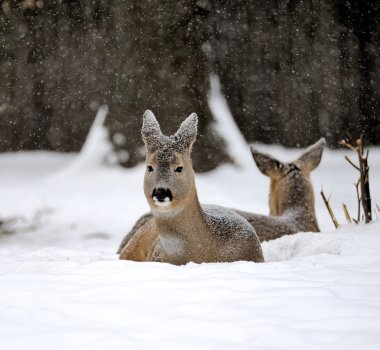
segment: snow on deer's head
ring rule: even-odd
[[[177,132],[171,136],[167,136],[162,133],[159,124],[151,111],[147,110],[144,115],[141,133],[146,149],[146,171],[144,179],[144,192],[153,214],[165,213],[165,215],[180,211],[193,199],[196,194],[194,176],[191,159],[191,150],[197,134],[197,127],[198,119],[195,113],[191,114],[181,125]]]
[[[282,215],[285,211],[300,207],[305,208],[314,212],[314,197],[313,188],[311,183],[309,173],[319,165],[322,155],[326,139],[322,138],[308,148],[301,156],[293,162],[285,163],[279,161],[273,157],[264,153],[260,152],[251,146],[251,152],[256,164],[261,172],[265,175],[270,177],[270,192],[269,197],[270,215]]]

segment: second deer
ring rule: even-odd
[[[270,177],[270,187],[269,200],[270,216],[262,215],[236,210],[239,214],[246,218],[254,227],[261,241],[266,241],[275,239],[283,236],[300,232],[319,232],[319,228],[315,214],[314,195],[312,184],[310,178],[310,172],[314,170],[320,163],[325,143],[323,138],[308,148],[299,158],[292,162],[287,163],[279,161],[273,157],[257,150],[251,146],[251,152],[256,164],[261,172],[265,175]]]

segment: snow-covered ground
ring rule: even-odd
[[[179,267],[156,263],[137,263],[117,260],[115,252],[120,241],[139,215],[148,209],[142,190],[143,166],[128,170],[112,167],[91,166],[85,162],[82,169],[76,155],[32,152],[0,155],[0,205],[2,217],[19,218],[9,227],[19,232],[0,235],[0,349],[162,349],[358,349],[377,349],[380,343],[380,222],[357,226],[346,226],[335,232],[319,195],[316,199],[318,217],[323,233],[303,233],[262,244],[267,261],[263,264],[240,262],[228,264],[191,264]],[[211,173],[196,176],[201,201],[267,213],[268,182],[251,161],[242,168],[225,166]],[[353,214],[357,210],[353,184],[356,174],[343,159],[343,152],[326,150],[320,167],[311,175],[317,193],[323,184],[326,193],[332,192],[332,203],[341,223],[345,222],[340,203],[346,202]],[[380,149],[372,149],[370,154],[372,198],[380,201]],[[301,152],[272,146],[264,148],[281,159],[290,159]]]
[[[335,230],[319,195],[322,184],[326,194],[332,193],[331,202],[340,222],[345,223],[341,202],[347,203],[352,215],[356,214],[356,194],[353,184],[358,174],[342,159],[347,152],[326,150],[320,166],[312,174],[316,195],[316,210],[322,233],[301,233],[262,244],[267,263],[259,264],[245,262],[175,266],[166,264],[119,261],[115,252],[121,239],[139,216],[148,209],[142,190],[144,165],[129,170],[100,165],[97,153],[106,153],[108,148],[95,146],[105,136],[99,126],[104,118],[99,114],[91,135],[80,156],[40,152],[0,154],[0,216],[15,219],[6,227],[15,233],[0,233],[0,349],[93,349],[346,349],[378,349],[380,342],[380,221],[366,225],[351,225]],[[238,166],[224,166],[210,173],[196,176],[201,202],[218,204],[266,214],[268,210],[268,180],[257,170],[242,139],[236,134],[231,136],[230,152],[238,156]],[[380,149],[376,148],[370,152],[372,199],[380,203]],[[300,150],[285,150],[279,146],[258,146],[282,160],[289,160],[299,155]],[[221,130],[231,129],[226,115],[219,120]],[[220,108],[216,100],[213,108]]]

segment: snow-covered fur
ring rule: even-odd
[[[251,147],[251,151],[254,159],[258,167],[263,174],[270,177],[270,193],[269,198],[270,216],[261,215],[235,210],[241,215],[247,219],[255,229],[261,241],[271,240],[289,234],[300,232],[318,232],[319,230],[314,207],[314,195],[309,173],[319,165],[322,155],[325,141],[323,138],[311,146],[295,161],[288,163],[281,162],[274,158]]]
[[[162,134],[158,122],[151,111],[146,111],[143,120],[142,135],[147,151],[146,160],[147,168],[144,179],[144,193],[151,208],[152,218],[139,227],[137,231],[122,250],[119,259],[142,261],[160,261],[179,265],[191,262],[228,262],[242,260],[260,262],[264,261],[260,243],[253,227],[241,216],[232,210],[217,206],[201,206],[198,200],[191,160],[191,148],[196,138],[197,130],[197,114],[190,115],[182,124],[174,136],[166,136]]]

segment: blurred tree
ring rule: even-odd
[[[148,107],[155,112],[166,134],[174,132],[184,117],[194,111],[200,116],[199,137],[194,150],[195,170],[208,170],[227,160],[222,141],[212,127],[213,120],[207,102],[210,73],[219,74],[227,101],[239,127],[247,140],[298,146],[310,144],[323,134],[334,147],[343,136],[355,139],[361,134],[371,143],[380,143],[380,5],[380,1],[341,0],[334,2],[323,0],[258,0],[254,1],[236,0],[125,1],[107,0],[1,0],[0,16],[0,151],[23,149],[47,149],[63,151],[80,150],[96,111],[101,104],[108,103],[110,113],[107,123],[118,158],[123,165],[132,166],[142,159],[140,131],[142,114]]]
[[[102,39],[91,30],[84,7],[73,1],[54,1],[50,2],[27,0],[29,1],[2,1],[2,13],[0,17],[1,44],[0,49],[0,71],[4,78],[0,82],[0,103],[3,107],[0,128],[1,136],[0,147],[1,151],[21,149],[46,149],[64,151],[78,150],[82,145],[102,95],[101,91],[105,88],[102,74],[96,75],[99,70],[97,51],[102,45]]]
[[[340,0],[336,2],[336,16],[341,23],[352,30],[358,40],[357,53],[358,68],[360,79],[358,83],[358,95],[355,96],[358,102],[358,127],[371,143],[380,143],[380,38],[380,0],[371,1],[353,0]],[[355,135],[353,142],[361,135],[355,130],[351,130],[351,134]]]
[[[63,151],[75,151],[80,149],[98,107],[107,102],[110,112],[108,124],[113,142],[121,163],[130,167],[142,160],[140,131],[143,111],[148,108],[153,110],[160,120],[164,132],[173,133],[185,117],[195,111],[199,116],[199,135],[193,155],[195,169],[199,171],[209,170],[228,159],[224,151],[223,143],[212,127],[213,120],[207,102],[209,85],[207,62],[202,52],[204,36],[203,26],[207,13],[192,0],[184,0],[177,2],[152,0],[148,2],[132,1],[108,1],[104,0],[58,1],[27,0],[23,1],[2,1],[0,20],[1,43],[0,54],[0,70],[4,78],[0,82],[0,150],[33,149],[49,149]]]
[[[195,111],[199,116],[199,132],[193,155],[195,169],[198,171],[209,170],[226,160],[222,142],[214,132],[212,126],[212,117],[208,106],[207,97],[209,86],[209,72],[206,59],[202,51],[204,39],[204,24],[207,19],[207,13],[194,0],[168,1],[153,0],[148,2],[129,1],[127,5],[113,6],[110,25],[114,29],[110,33],[109,46],[107,50],[110,54],[105,64],[116,68],[111,84],[110,96],[111,108],[110,128],[116,148],[120,148],[120,161],[131,166],[141,159],[140,142],[141,115],[146,108],[152,109],[159,119],[165,133],[174,133],[186,116]],[[128,153],[122,151],[126,149]]]
[[[363,90],[368,80],[365,76],[368,69],[374,75],[379,70],[374,66],[370,67],[360,59],[362,41],[352,26],[343,21],[338,21],[337,17],[348,17],[334,3],[324,0],[302,1],[298,0],[256,1],[248,2],[241,0],[225,0],[213,3],[214,42],[212,58],[223,85],[225,94],[233,115],[247,140],[271,143],[279,143],[289,146],[304,146],[313,142],[322,135],[326,137],[331,145],[335,146],[341,138],[349,136],[354,138],[363,132],[371,142],[378,142],[378,137],[370,130],[374,124],[379,125],[379,118],[368,117],[379,112],[378,104],[362,102]],[[372,17],[373,27],[378,29],[379,10],[373,10],[368,16]],[[373,57],[379,57],[379,46],[372,45]],[[349,14],[360,18],[366,10]],[[371,93],[365,95],[367,100],[373,97]]]

